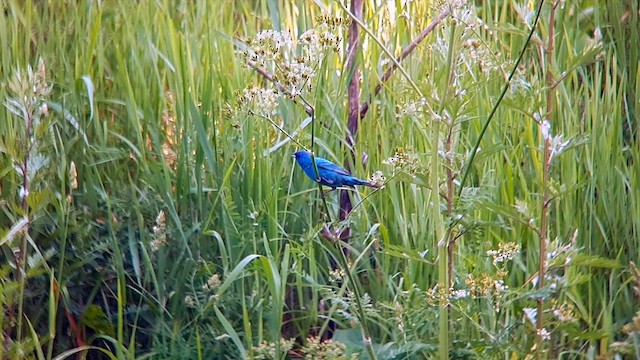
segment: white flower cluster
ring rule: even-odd
[[[153,233],[152,235],[153,239],[150,244],[151,251],[155,252],[168,243],[168,240],[166,226],[166,218],[165,214],[162,209],[158,214],[155,221],[156,225],[152,227]]]
[[[283,71],[278,71],[278,78],[288,90],[287,95],[292,98],[302,95],[303,91],[312,92],[312,83],[311,79],[315,76],[315,69],[300,59],[296,59],[295,61],[286,64],[282,67]]]
[[[503,279],[506,275],[505,271],[501,270],[494,274],[484,273],[477,275],[468,274],[465,283],[468,289],[469,296],[472,298],[483,297],[491,294],[493,297],[498,297],[509,289],[507,285],[505,285]]]
[[[537,335],[541,337],[543,341],[544,340],[546,341],[550,340],[550,332],[545,328],[540,329],[536,330]]]
[[[486,76],[494,71],[498,71],[502,68],[497,63],[493,55],[487,45],[477,38],[469,38],[463,42],[463,46],[459,56],[460,65],[464,65],[470,72],[473,67],[479,66],[482,71]]]
[[[260,32],[252,39],[247,42],[248,48],[242,54],[249,65],[271,73],[274,81],[277,81],[282,87],[278,90],[283,90],[288,96],[293,97],[301,95],[304,89],[311,91],[311,83],[310,79],[315,75],[314,69],[316,64],[303,57],[296,56],[296,49],[295,44],[289,32],[285,31],[265,30]],[[309,45],[308,42],[301,45]]]
[[[386,180],[386,178],[383,173],[382,171],[375,171],[372,175],[369,181],[376,186],[381,187],[385,184]]]
[[[302,46],[303,57],[306,61],[311,62],[321,58],[329,50],[330,50],[336,53],[340,51],[340,46],[342,42],[342,38],[339,33],[330,30],[323,26],[319,30],[311,29],[302,34],[299,39],[299,42]]]
[[[577,320],[574,314],[575,312],[573,305],[570,303],[563,303],[559,304],[553,304],[553,315],[561,322],[573,322],[577,321]]]
[[[451,299],[456,300],[466,298],[469,296],[469,291],[464,289],[460,289],[456,290],[455,289],[451,289],[450,291],[450,295]]]
[[[315,75],[315,70],[327,51],[339,52],[342,44],[341,27],[349,22],[326,15],[321,15],[316,20],[320,23],[316,28],[308,30],[301,35],[296,43],[288,31],[265,30],[260,32],[252,39],[246,41],[247,48],[241,52],[246,61],[248,66],[257,68],[270,74],[271,80],[277,83],[277,91],[289,97],[294,98],[312,90],[312,80]]]
[[[294,44],[289,32],[272,30],[263,30],[257,34],[249,43],[249,49],[243,53],[247,59],[254,62],[259,66],[267,67],[267,63],[270,61],[281,61],[290,54],[290,51]]]
[[[286,339],[280,338],[278,346],[274,342],[268,342],[263,340],[258,346],[253,346],[252,350],[254,354],[253,358],[257,360],[277,359],[277,349],[279,346],[280,352],[286,353],[294,347],[295,343],[295,339]]]
[[[218,274],[213,274],[207,281],[207,282],[202,285],[203,290],[209,291],[213,291],[221,285],[220,275]]]
[[[487,255],[493,257],[493,264],[496,264],[508,261],[514,259],[519,253],[522,245],[512,242],[508,242],[506,243],[500,243],[498,246],[498,250],[491,250],[487,251]]]
[[[248,110],[262,116],[269,117],[277,114],[278,98],[277,92],[273,89],[252,87],[243,89],[242,93],[237,96],[237,101],[241,108]]]
[[[407,152],[406,149],[398,148],[393,156],[387,159],[382,161],[382,164],[390,166],[395,170],[402,170],[411,173],[415,172],[419,164],[419,160],[417,155],[412,153]]]
[[[340,282],[341,281],[345,278],[346,274],[343,268],[337,268],[329,270],[329,278],[332,283]]]
[[[405,117],[416,117],[421,118],[423,113],[428,105],[426,99],[423,98],[415,101],[408,102],[402,106],[396,114],[396,118],[399,119]]]
[[[186,295],[184,298],[184,302],[187,307],[195,307],[197,304],[195,299],[190,295]]]

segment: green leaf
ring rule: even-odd
[[[111,336],[115,336],[115,329],[113,325],[108,318],[100,306],[93,304],[89,304],[85,309],[79,319],[80,323],[94,330],[99,334]]]
[[[574,266],[584,266],[600,268],[616,269],[621,267],[617,260],[608,259],[597,255],[578,254],[570,260],[569,265]]]

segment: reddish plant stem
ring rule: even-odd
[[[347,60],[346,67],[351,75],[350,82],[348,88],[348,118],[346,140],[350,154],[345,160],[345,168],[350,170],[350,159],[355,162],[355,157],[353,151],[353,146],[355,143],[361,118],[360,111],[360,72],[357,61],[358,53],[360,49],[359,28],[356,22],[352,20],[349,30]],[[340,190],[340,207],[339,220],[346,220],[353,207],[348,190]],[[357,18],[361,20],[363,11],[363,0],[351,0],[350,11]],[[345,228],[340,234],[340,238],[345,240],[350,237],[351,231],[349,228]]]
[[[455,192],[455,185],[454,181],[456,175],[452,169],[453,165],[451,160],[448,154],[450,154],[452,149],[452,140],[453,124],[449,126],[447,138],[445,145],[445,149],[447,185],[447,194],[446,198],[447,216],[451,219],[453,212],[453,208]],[[447,262],[448,270],[448,286],[450,290],[453,286],[454,258],[454,251],[456,239],[450,226],[447,232],[447,246],[448,264]]]
[[[359,113],[360,95],[360,70],[357,63],[357,56],[360,49],[359,28],[356,22],[352,21],[349,29],[348,40],[348,51],[346,67],[351,75],[352,74],[348,88],[348,133],[346,137],[347,144],[351,147],[354,145],[361,117]],[[362,20],[363,0],[352,0],[351,5],[351,11],[358,19]]]
[[[544,139],[542,176],[543,198],[542,197],[541,216],[539,234],[539,257],[538,280],[538,290],[543,290],[545,282],[548,234],[548,211],[550,200],[548,188],[551,154],[550,147],[550,128]],[[549,30],[547,46],[542,52],[546,69],[545,72],[546,83],[548,87],[546,97],[546,117],[542,120],[551,123],[554,101],[554,78],[552,70],[553,62],[553,55],[555,44],[554,40],[555,36],[555,13],[558,3],[556,0],[552,5],[549,18]],[[538,298],[537,317],[538,343],[542,346],[542,330],[544,326],[544,299]],[[543,349],[540,345],[538,349]],[[541,127],[546,125],[541,124]]]
[[[31,136],[33,123],[33,119],[31,114],[28,112],[25,120],[26,124],[25,133],[25,152],[22,165],[21,163],[22,179],[22,192],[21,207],[25,216],[28,218],[28,204],[27,200],[30,185],[29,180],[28,173],[30,153],[32,147],[31,140]],[[15,258],[17,273],[16,279],[20,282],[24,274],[23,264],[25,257],[27,242],[25,235],[22,235],[20,247],[15,254]],[[25,231],[28,232],[28,224]],[[25,103],[24,107],[28,107]]]

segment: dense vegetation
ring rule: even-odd
[[[633,0],[464,1],[148,0],[75,1],[5,0],[0,5],[0,245],[1,359],[279,359],[564,358],[640,358],[640,194],[639,96],[640,2]],[[306,177],[290,156],[299,149],[308,149],[383,187],[325,191]]]

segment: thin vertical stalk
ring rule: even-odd
[[[337,257],[340,262],[340,266],[345,270],[345,273],[352,287],[354,293],[356,305],[356,310],[358,313],[361,324],[364,345],[368,355],[371,360],[376,360],[377,358],[376,354],[373,348],[371,333],[366,318],[366,316],[362,302],[362,295],[354,274],[349,266],[348,260],[346,255],[342,248],[339,248]],[[339,246],[339,242],[335,243]]]
[[[19,283],[19,292],[20,294],[18,302],[17,325],[17,339],[21,339],[22,333],[23,317],[24,298],[26,283],[26,266],[27,238],[30,226],[29,205],[27,200],[30,190],[29,166],[30,158],[30,154],[36,140],[32,137],[34,116],[35,110],[29,106],[28,101],[24,99],[23,104],[25,110],[25,122],[24,155],[22,164],[20,165],[22,174],[21,208],[25,217],[28,221],[25,227],[24,232],[20,237],[20,243],[19,248],[14,252],[16,267],[16,278]]]
[[[432,134],[431,185],[431,190],[430,200],[433,214],[434,224],[434,233],[437,244],[438,252],[438,286],[442,292],[448,293],[451,286],[452,260],[452,245],[449,240],[452,233],[449,231],[445,232],[445,227],[440,210],[440,196],[439,192],[440,176],[440,163],[439,152],[440,132],[441,120],[436,120],[432,122]],[[449,307],[441,307],[439,309],[439,335],[438,339],[439,358],[444,360],[449,358]],[[449,35],[449,50],[447,56],[447,78],[441,98],[443,99],[439,106],[438,113],[443,113],[447,96],[449,89],[449,83],[452,77],[454,67],[453,62],[453,56],[455,49],[456,26],[453,24]],[[447,208],[449,215],[452,209],[453,193],[453,184],[447,181],[449,188],[447,199]],[[453,176],[450,172],[451,166],[447,163],[447,176],[449,180]],[[451,148],[450,136],[447,137],[447,150]]]
[[[545,281],[548,234],[549,233],[548,224],[548,211],[550,200],[550,196],[548,188],[551,154],[551,145],[549,131],[542,130],[544,144],[543,153],[542,180],[543,194],[542,199],[539,235],[538,290],[543,290]],[[541,54],[543,62],[545,66],[545,75],[547,88],[546,99],[546,113],[542,123],[540,124],[541,128],[545,126],[550,127],[554,104],[554,98],[555,94],[554,87],[555,80],[552,72],[553,60],[555,29],[555,12],[559,1],[556,1],[552,4],[549,19],[549,31],[546,49],[542,49]],[[539,351],[543,351],[542,343],[542,339],[544,323],[544,299],[540,296],[537,301],[537,339]],[[545,124],[548,120],[549,124]]]
[[[445,144],[445,155],[444,160],[446,165],[447,189],[446,201],[447,211],[447,216],[450,217],[453,211],[454,195],[455,186],[454,181],[453,165],[449,155],[453,147],[452,140],[452,136],[454,123],[452,118],[447,125],[447,136]],[[445,90],[441,96],[442,100],[438,113],[442,114],[444,109],[449,90],[449,85],[454,76],[454,60],[456,29],[455,22],[452,26],[449,38],[449,48],[447,56],[447,80],[445,83]],[[454,248],[454,244],[452,227],[449,227],[446,233],[447,263],[447,282],[442,284],[446,284],[447,290],[452,287],[452,283],[454,263],[453,258]],[[439,145],[435,142],[436,151]]]
[[[446,203],[447,217],[450,219],[453,213],[453,208],[455,192],[455,185],[454,181],[456,176],[452,168],[452,161],[448,156],[446,160],[446,172],[447,186]],[[446,234],[447,244],[448,270],[448,287],[450,290],[453,286],[454,258],[455,240],[453,232],[453,227],[448,227]],[[449,129],[445,146],[445,150],[447,154],[451,153],[452,147],[452,142],[453,124],[451,124]]]
[[[23,314],[24,298],[26,282],[26,266],[27,236],[29,232],[29,223],[26,224],[25,231],[20,237],[20,243],[18,251],[14,251],[16,267],[16,278],[19,283],[20,295],[18,302],[17,325],[17,338],[20,339],[22,335]],[[33,120],[31,112],[26,111],[26,120],[25,141],[26,147],[22,166],[21,164],[22,178],[22,195],[21,206],[23,213],[28,220],[29,218],[28,212],[29,208],[27,200],[29,193],[29,186],[30,186],[28,174],[29,156],[32,147],[31,140],[31,136]],[[25,108],[28,106],[25,103]]]
[[[354,148],[360,121],[360,72],[357,59],[360,48],[359,31],[359,22],[353,21],[349,27],[348,41],[347,60],[346,67],[351,75],[350,82],[348,86],[348,118],[346,140],[348,146],[349,156],[345,157],[345,168],[350,170],[350,161],[355,161]],[[365,349],[372,360],[377,358],[372,346],[372,340],[363,306],[361,303],[362,296],[356,278],[352,273],[347,258],[346,247],[339,246],[338,253],[338,257],[352,286],[356,299],[357,309],[361,323]],[[341,190],[340,195],[340,205],[339,218],[341,221],[347,219],[353,208],[348,190]],[[350,11],[358,20],[362,20],[363,12],[363,0],[352,0],[350,6]],[[347,242],[351,234],[351,229],[345,226],[339,235],[340,240]]]
[[[439,187],[439,158],[437,145],[439,141],[440,125],[440,121],[434,121],[432,127],[432,143],[434,146],[432,150],[431,163],[430,169],[431,173],[430,181],[431,185],[430,201],[433,225],[434,227],[434,236],[438,250],[438,286],[448,290],[448,264],[447,245],[444,238],[443,229],[444,224],[440,210]],[[449,327],[448,320],[449,316],[447,307],[439,307],[439,335],[438,339],[439,347],[439,358],[443,360],[448,359],[449,347]]]
[[[348,119],[346,139],[347,144],[351,147],[354,145],[358,130],[360,118],[359,108],[360,98],[360,70],[357,61],[358,53],[360,49],[359,30],[359,26],[357,22],[352,21],[349,28],[347,58],[346,67],[351,75],[350,82],[348,86]],[[360,20],[362,20],[363,4],[363,0],[352,0],[350,10],[353,15]]]
[[[351,161],[355,162],[354,146],[356,141],[360,118],[360,71],[357,60],[360,48],[359,31],[359,25],[356,21],[352,21],[349,27],[347,57],[346,68],[351,76],[347,91],[348,95],[348,115],[347,132],[345,139],[348,146],[349,156],[345,157],[344,167],[348,170],[350,170]],[[348,190],[340,190],[340,203],[339,220],[346,220],[353,207]],[[350,6],[350,11],[357,19],[362,20],[363,8],[363,0],[352,0]],[[347,227],[340,233],[340,237],[343,241],[347,241],[352,231]]]

